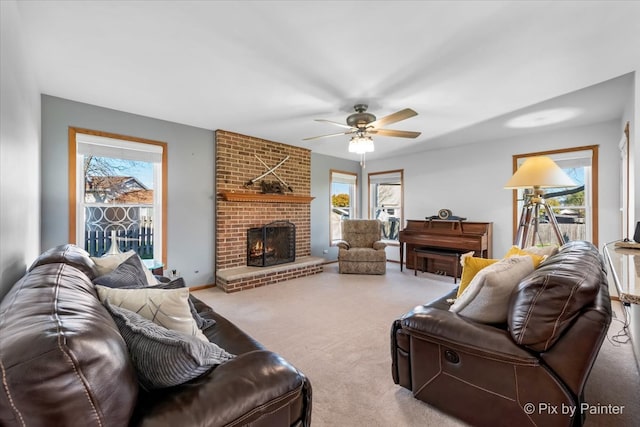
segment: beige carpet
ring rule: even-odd
[[[390,329],[392,321],[419,304],[424,303],[445,293],[454,286],[452,278],[420,273],[415,278],[412,271],[400,273],[398,264],[389,263],[386,276],[343,275],[337,274],[337,263],[324,266],[324,273],[229,295],[216,288],[197,291],[193,294],[206,302],[268,348],[280,354],[309,377],[313,387],[312,426],[460,426],[464,424],[413,398],[411,392],[394,384],[391,376]],[[589,415],[585,426],[637,426],[640,419],[640,382],[629,344],[616,346],[606,340],[587,385],[585,395],[588,402],[604,405],[625,405],[622,415]],[[619,331],[622,325],[613,321],[610,336]]]

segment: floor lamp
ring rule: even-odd
[[[505,185],[504,189],[527,189],[532,190],[525,197],[514,244],[522,248],[536,245],[536,239],[540,240],[539,229],[539,217],[541,207],[545,210],[550,225],[559,245],[563,245],[565,242],[552,209],[544,199],[542,188],[565,187],[576,186],[575,182],[550,158],[545,156],[529,157],[517,170]],[[529,236],[533,236],[530,243],[528,240]]]

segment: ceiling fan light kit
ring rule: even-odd
[[[358,135],[351,137],[348,148],[348,151],[352,153],[363,154],[369,152],[374,152],[374,145],[373,140],[371,136],[363,135]]]
[[[303,140],[310,140],[330,137],[342,135],[355,135],[350,138],[348,149],[350,153],[362,154],[361,164],[364,168],[364,154],[368,152],[374,152],[374,146],[372,136],[373,134],[391,137],[416,138],[422,133],[418,132],[387,129],[382,129],[383,126],[401,121],[417,115],[417,112],[409,108],[401,110],[379,119],[374,115],[366,111],[369,105],[365,104],[357,104],[353,107],[356,112],[348,116],[345,124],[323,119],[316,119],[316,121],[329,123],[347,129],[343,132],[325,135],[306,138]]]

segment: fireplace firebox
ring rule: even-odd
[[[295,224],[288,221],[277,221],[264,225],[263,227],[251,228],[247,230],[247,265],[262,267],[286,263],[295,261],[295,244],[296,240],[295,235],[296,229]]]

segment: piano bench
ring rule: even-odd
[[[453,271],[454,284],[457,283],[458,274],[458,270],[460,263],[460,253],[455,251],[434,249],[430,248],[413,248],[414,259],[413,257],[414,265],[414,275],[417,275],[418,266],[417,261],[421,259],[421,271],[425,272],[424,261],[429,259],[448,262],[452,263]]]

